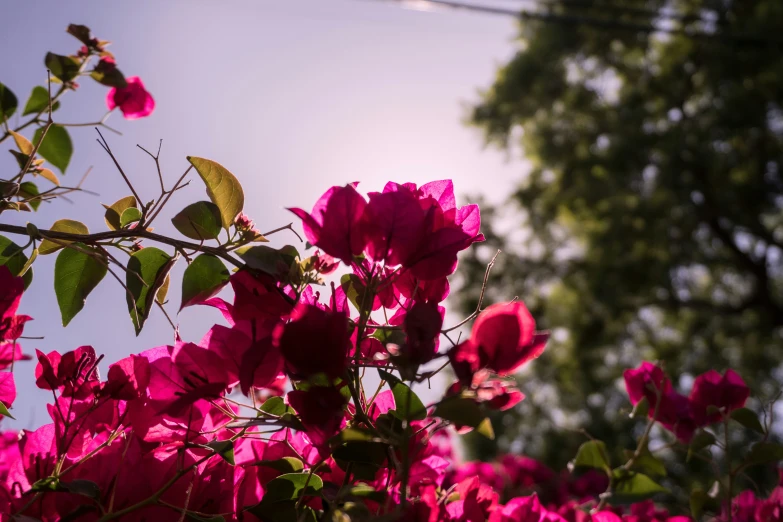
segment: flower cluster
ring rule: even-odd
[[[151,521],[176,520],[286,521],[365,521],[374,517],[411,522],[683,522],[691,519],[659,509],[649,498],[663,489],[629,465],[614,469],[596,440],[574,460],[580,474],[558,473],[532,459],[510,454],[494,463],[457,463],[452,449],[454,433],[473,431],[492,437],[488,412],[509,409],[525,398],[509,376],[544,351],[548,334],[536,330],[536,322],[521,300],[479,308],[469,336],[455,343],[444,325],[444,305],[459,252],[482,239],[478,206],[457,207],[450,180],[422,185],[388,183],[382,192],[362,196],[354,184],[329,189],[310,211],[291,209],[302,220],[308,241],[319,250],[303,261],[289,249],[240,250],[249,262],[217,286],[187,301],[217,309],[226,323],[213,325],[199,342],[176,340],[114,362],[101,376],[101,358],[90,345],[63,353],[36,351],[35,384],[54,397],[46,409],[52,421],[34,431],[4,432],[0,441],[0,522],[19,520]],[[737,374],[710,372],[697,378],[689,398],[676,393],[661,369],[647,363],[625,375],[631,403],[649,402],[650,418],[689,441],[696,427],[709,426],[745,404],[749,391]],[[0,267],[0,370],[0,401],[7,415],[15,399],[13,362],[24,358],[17,343],[28,317],[16,314],[25,284],[5,267]],[[449,365],[455,378],[440,400],[426,406],[413,389]],[[752,503],[756,521],[780,511],[779,502],[738,497],[730,509],[743,510]],[[234,219],[238,231],[258,235],[251,220],[243,214]],[[343,263],[348,272],[328,286],[322,282]],[[634,499],[626,508],[607,501],[631,493]],[[365,372],[379,375],[380,384],[366,389]],[[228,283],[234,292],[230,301],[216,295]],[[635,491],[637,479],[643,480],[645,492]]]
[[[729,368],[723,376],[715,370],[711,370],[695,378],[690,395],[686,396],[673,390],[670,381],[661,368],[646,361],[639,368],[626,370],[624,376],[627,392],[634,407],[645,398],[648,408],[648,416],[654,419],[667,429],[676,434],[677,438],[684,442],[690,442],[697,429],[722,421],[733,411],[743,407],[750,395],[750,390],[740,376]]]
[[[125,77],[117,67],[115,56],[106,49],[109,42],[100,40],[94,37],[88,27],[82,25],[70,24],[67,31],[83,44],[74,57],[59,56],[57,62],[64,64],[63,70],[71,67],[81,71],[92,57],[98,57],[98,62],[88,74],[96,81],[110,88],[107,94],[106,103],[109,111],[119,108],[126,119],[139,119],[150,115],[155,107],[155,102],[152,96],[146,90],[140,78],[136,76],[132,77]],[[78,88],[70,73],[63,78],[71,88]]]

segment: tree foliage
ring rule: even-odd
[[[522,440],[524,451],[556,464],[572,453],[562,450],[578,439],[554,428],[566,418],[570,426],[586,426],[599,437],[617,431],[609,425],[626,417],[616,383],[623,369],[643,359],[665,361],[667,370],[688,375],[730,366],[752,379],[755,396],[769,400],[777,393],[783,341],[783,68],[779,36],[783,21],[783,4],[775,0],[734,1],[674,0],[617,2],[611,11],[600,1],[552,3],[551,12],[574,17],[613,18],[614,28],[585,24],[522,22],[516,52],[472,110],[471,121],[484,131],[488,142],[507,148],[521,147],[531,166],[509,201],[514,210],[510,232],[490,216],[486,247],[468,260],[463,295],[466,309],[473,309],[487,258],[498,247],[504,250],[489,281],[490,296],[497,299],[518,295],[527,302],[542,325],[553,329],[552,346],[535,366],[535,375],[524,378],[527,397],[518,423],[506,419],[500,446]],[[621,25],[633,23],[703,33],[697,37],[624,30]],[[495,447],[480,447],[477,451],[490,454]],[[741,40],[751,34],[755,43]]]

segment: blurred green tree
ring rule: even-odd
[[[772,399],[780,388],[783,351],[783,53],[783,3],[779,0],[562,0],[544,4],[549,23],[522,18],[517,50],[469,115],[491,144],[522,152],[530,166],[506,207],[491,209],[483,221],[488,240],[461,263],[464,282],[461,298],[466,310],[474,310],[487,261],[498,247],[502,250],[487,287],[489,301],[519,297],[529,305],[541,328],[553,329],[549,350],[519,379],[527,398],[515,413],[495,418],[496,442],[470,438],[473,457],[490,458],[498,449],[522,451],[560,469],[573,455],[584,437],[562,427],[582,428],[620,448],[631,447],[630,432],[622,428],[630,408],[622,383],[622,371],[644,360],[661,360],[687,390],[689,375],[732,367],[745,377],[758,399]],[[638,29],[644,26],[671,30],[667,33]]]

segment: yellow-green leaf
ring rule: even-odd
[[[196,169],[207,187],[207,194],[215,205],[219,208],[223,227],[227,229],[232,225],[238,214],[242,211],[244,203],[244,195],[241,185],[235,176],[224,167],[216,162],[203,158],[188,156],[188,160]]]
[[[60,219],[55,222],[50,229],[52,231],[76,234],[89,234],[89,231],[86,225],[78,221],[69,219]],[[44,239],[39,248],[40,255],[45,255],[53,253],[64,247],[61,245],[48,240]],[[66,240],[58,240],[59,243],[69,244],[72,241]]]
[[[103,205],[106,210],[104,217],[105,217],[105,221],[109,229],[114,230],[122,229],[121,220],[121,216],[124,211],[129,208],[138,208],[137,202],[134,196],[130,195],[121,199],[109,206]]]
[[[33,146],[31,142],[24,136],[12,130],[7,131],[12,135],[17,146],[22,153],[29,156],[33,150]]]

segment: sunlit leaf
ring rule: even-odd
[[[207,187],[207,193],[213,203],[219,208],[223,227],[227,229],[232,225],[236,217],[242,210],[244,203],[244,195],[241,185],[235,176],[221,165],[211,160],[192,156],[187,156],[188,160],[196,169]]]
[[[22,153],[29,156],[33,150],[33,146],[31,142],[24,136],[10,129],[9,132],[14,139],[17,146]]]
[[[138,222],[142,217],[142,213],[138,208],[134,207],[130,207],[125,209],[120,216],[120,227],[123,228],[127,227],[130,223]]]
[[[79,221],[68,219],[60,219],[55,222],[50,229],[52,231],[74,234],[89,234],[88,227]],[[55,252],[64,247],[59,243],[71,244],[71,241],[58,239],[58,243],[55,243],[49,240],[45,239],[40,243],[39,252],[42,255],[47,255]]]
[[[107,226],[112,230],[118,230],[122,228],[121,221],[121,216],[123,212],[129,208],[138,208],[138,204],[135,197],[133,195],[122,198],[109,206],[103,205],[106,210],[104,216]]]
[[[649,477],[641,473],[626,470],[623,468],[617,468],[612,472],[613,484],[610,500],[611,504],[629,504],[642,501],[650,498],[659,493],[669,493],[667,489],[657,483]]]

